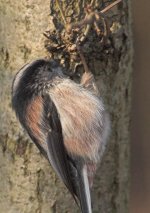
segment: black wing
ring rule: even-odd
[[[43,117],[44,121],[45,129],[48,130],[47,139],[48,152],[47,154],[50,162],[55,171],[62,180],[70,192],[73,196],[76,202],[76,196],[77,196],[73,179],[72,177],[73,167],[72,163],[67,154],[63,141],[62,129],[58,113],[56,108],[54,104],[50,98],[48,94],[43,97],[44,101],[44,115]]]

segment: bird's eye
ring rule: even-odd
[[[52,69],[50,65],[48,64],[47,64],[44,69],[46,72],[51,73],[52,71]]]
[[[48,72],[52,72],[52,70],[49,66],[47,70]]]

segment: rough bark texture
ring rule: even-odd
[[[56,176],[46,160],[41,156],[39,152],[19,126],[11,107],[11,86],[13,77],[17,70],[27,62],[47,55],[46,51],[44,47],[44,39],[43,32],[48,28],[53,27],[53,23],[54,12],[59,17],[58,7],[53,2],[39,0],[16,0],[12,1],[8,0],[1,0],[0,5],[0,80],[1,87],[0,90],[0,153],[0,211],[4,213],[42,213],[55,212],[59,213],[68,212],[73,213],[80,211],[66,189]],[[130,30],[130,24],[129,1],[124,1],[123,6],[120,6],[108,13],[108,17],[113,20],[112,35],[112,41],[105,52],[105,47],[99,52],[95,56],[91,54],[93,50],[87,50],[86,56],[89,60],[89,65],[93,68],[98,84],[111,117],[111,124],[112,128],[110,140],[104,157],[95,179],[92,195],[93,205],[93,212],[102,213],[128,213],[129,167],[129,130],[131,95],[131,86],[132,42]],[[75,20],[82,17],[84,5],[89,1],[79,0],[72,1],[73,7],[65,0],[62,6],[63,10]],[[97,1],[99,6],[104,5],[105,1]],[[62,54],[58,52],[58,58]],[[49,9],[49,4],[51,7],[51,12]]]

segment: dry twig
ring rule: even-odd
[[[95,25],[95,26],[98,32],[99,30],[100,32],[100,28],[98,31],[99,26],[98,28],[98,24],[103,18],[103,22],[105,26],[103,27],[106,28],[107,28],[107,20],[106,22],[103,14],[110,10],[112,8],[116,5],[122,1],[123,0],[116,0],[116,1],[109,5],[99,12],[93,11],[90,4],[87,8],[87,12],[85,13],[87,13],[84,19],[78,22],[73,23],[66,25],[66,29],[69,34],[73,29],[80,28],[86,25],[87,25],[86,29],[84,33],[84,38],[85,38],[89,31],[91,25]],[[90,3],[93,4],[93,1]]]

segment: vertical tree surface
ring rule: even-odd
[[[46,160],[39,152],[35,146],[23,131],[15,117],[14,113],[11,108],[11,86],[14,75],[19,68],[26,63],[38,58],[44,57],[48,54],[44,46],[45,39],[42,33],[47,29],[55,29],[56,33],[62,29],[63,22],[57,1],[41,0],[16,0],[12,1],[8,0],[1,0],[0,5],[0,98],[0,200],[0,211],[4,213],[43,213],[54,212],[61,213],[66,212],[75,213],[80,211],[64,186],[56,176]],[[132,43],[130,28],[130,23],[129,2],[124,0],[123,4],[117,6],[107,13],[107,17],[113,24],[111,27],[111,37],[106,45],[95,47],[94,42],[97,46],[97,41],[94,32],[89,33],[89,43],[93,43],[93,47],[87,43],[84,48],[86,58],[95,75],[100,92],[104,98],[104,102],[110,114],[112,128],[108,146],[102,162],[97,172],[92,193],[93,212],[102,213],[124,213],[128,212],[129,171],[129,128],[131,99]],[[61,6],[67,21],[76,21],[83,18],[84,11],[83,9],[90,1],[81,0],[67,1],[63,0]],[[62,63],[71,68],[75,66],[70,57],[60,50],[53,55],[61,60]],[[98,8],[103,7],[112,1],[107,1],[95,0],[95,4]],[[45,43],[46,47],[49,43]]]

